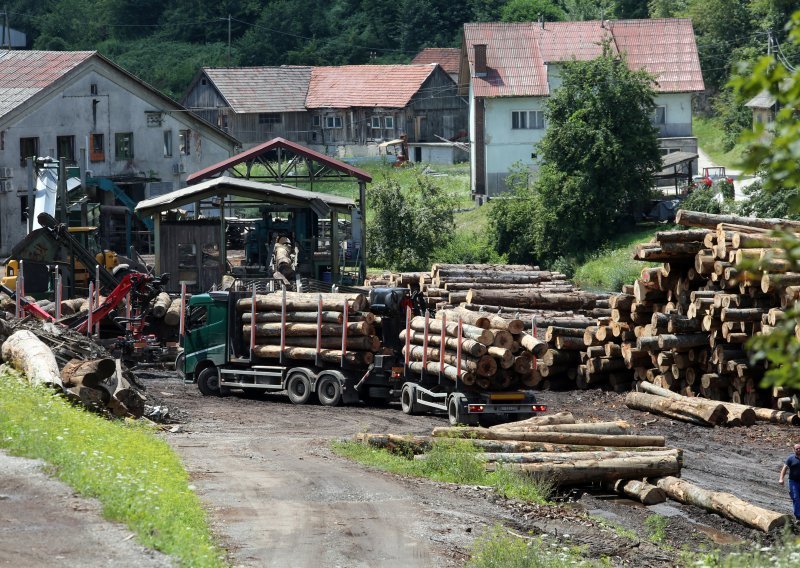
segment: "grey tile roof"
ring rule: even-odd
[[[289,66],[275,67],[211,68],[202,69],[235,112],[240,113],[261,113],[304,112],[306,98],[311,77],[311,67]]]

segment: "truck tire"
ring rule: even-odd
[[[180,375],[181,379],[185,381],[186,377],[184,371],[185,353],[181,352],[176,358],[175,363],[175,368],[176,372]]]
[[[410,383],[405,383],[402,388],[401,393],[401,407],[403,412],[408,415],[414,415],[419,413],[419,406],[416,401],[416,386]]]
[[[300,405],[308,403],[312,394],[311,382],[309,378],[305,373],[296,371],[290,373],[286,381],[286,390],[290,401],[294,404]]]
[[[214,367],[208,367],[200,372],[197,377],[197,383],[199,391],[205,396],[221,396],[218,370]]]
[[[463,410],[462,405],[465,396],[459,394],[451,397],[448,403],[448,415],[449,423],[454,426],[461,424],[471,426],[478,424],[478,417],[470,415]]]
[[[316,391],[320,404],[327,406],[337,406],[341,403],[342,397],[342,384],[338,378],[330,374],[323,374],[319,376],[316,385]]]

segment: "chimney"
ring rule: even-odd
[[[486,44],[475,44],[473,47],[474,51],[475,67],[475,77],[484,77],[487,75],[486,54]]]

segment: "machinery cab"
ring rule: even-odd
[[[191,379],[200,370],[210,365],[218,367],[228,363],[229,343],[229,320],[235,312],[235,307],[231,305],[233,299],[228,292],[211,292],[192,296],[186,308],[185,321],[185,333],[182,340],[183,346],[183,370],[187,379]]]

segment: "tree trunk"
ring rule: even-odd
[[[312,348],[294,347],[286,347],[285,352],[285,357],[289,359],[314,361],[316,357],[316,350]],[[374,358],[373,353],[366,351],[348,351],[345,356],[345,361],[351,364],[359,366],[365,366],[371,364]],[[257,345],[253,351],[256,356],[265,358],[276,359],[280,357],[280,346],[266,345]],[[320,353],[320,359],[325,362],[336,363],[340,363],[342,354],[341,350],[329,349],[323,349]]]
[[[164,317],[172,302],[172,300],[168,293],[164,292],[159,293],[155,300],[153,307],[151,311],[154,318],[160,319]]]
[[[749,426],[754,424],[757,418],[755,409],[744,405],[736,405],[732,403],[723,402],[694,397],[686,397],[665,389],[644,382],[639,386],[643,390],[651,394],[668,398],[680,401],[686,404],[692,404],[700,406],[715,407],[720,404],[725,407],[728,413],[726,424],[731,426],[736,425],[740,425]],[[701,386],[703,380],[701,376]]]
[[[5,362],[9,363],[18,370],[24,373],[28,381],[35,385],[44,385],[63,388],[59,370],[53,351],[33,333],[27,330],[19,330],[10,335],[2,344],[2,357]]]
[[[287,322],[300,323],[317,323],[317,312],[287,312],[286,317]],[[270,323],[282,321],[282,314],[279,312],[256,312],[256,323]],[[341,312],[329,311],[322,311],[322,323],[326,323],[341,324],[343,320],[343,315]],[[247,324],[251,323],[252,316],[251,312],[241,313],[242,322]]]
[[[171,303],[165,314],[163,319],[165,324],[169,326],[175,326],[179,325],[180,321],[180,316],[181,302],[180,298],[178,298]],[[188,306],[188,299],[187,297],[186,305]]]
[[[710,491],[675,477],[668,476],[656,480],[658,487],[665,491],[669,497],[679,502],[704,508],[747,526],[768,532],[791,522],[790,516],[772,511],[756,506],[729,493]]]
[[[487,354],[487,346],[470,339],[462,339],[462,354],[467,354],[477,358]],[[424,333],[420,331],[411,330],[410,335],[410,343],[418,345],[423,345],[424,339]],[[456,351],[458,344],[458,339],[446,336],[445,341],[446,349]],[[441,340],[440,334],[435,334],[428,337],[428,345],[440,346]],[[402,330],[399,335],[400,342],[405,345],[406,335],[406,331]]]
[[[576,422],[572,413],[564,411],[552,414],[537,415],[527,419],[493,426],[488,429],[493,430],[505,430],[518,428],[523,429],[529,427],[563,424],[573,424]]]
[[[535,289],[517,289],[491,290],[471,289],[467,295],[466,302],[472,304],[483,304],[524,308],[539,308],[564,310],[575,309],[591,309],[596,307],[596,302],[601,296],[595,294],[585,293],[553,294],[539,291]]]
[[[800,221],[776,218],[753,218],[734,215],[722,215],[691,211],[681,209],[676,213],[675,223],[684,226],[688,226],[716,230],[717,225],[721,223],[735,225],[740,225],[746,227],[752,227],[771,230],[783,226],[789,228],[800,228]]]
[[[469,325],[462,325],[462,338],[472,339],[484,345],[492,345],[494,340],[494,333],[490,330],[485,329]],[[411,322],[411,328],[416,331],[424,332],[425,328],[425,318],[421,316],[415,316]],[[429,335],[434,334],[440,335],[442,328],[442,321],[431,318],[428,329]],[[457,323],[448,322],[446,326],[446,335],[456,338],[458,337],[458,327]]]
[[[625,404],[630,408],[646,411],[695,423],[701,422],[707,425],[721,425],[726,422],[728,413],[724,406],[720,404],[699,406],[672,399],[644,393],[630,392],[626,395]]]
[[[663,436],[613,435],[601,435],[574,433],[548,432],[498,432],[482,428],[462,428],[438,427],[433,430],[434,436],[505,440],[548,442],[560,444],[628,447],[637,446],[656,446],[663,447],[665,443]]]
[[[484,377],[490,377],[496,374],[498,367],[497,362],[489,355],[477,358],[462,355],[462,360],[461,365],[462,369]],[[425,350],[422,346],[412,346],[410,350],[410,360],[422,361]],[[436,362],[440,361],[441,350],[430,347],[427,350],[427,361],[432,362]],[[455,352],[445,351],[444,356],[445,363],[456,367],[458,359]],[[406,353],[405,347],[402,347],[402,355]]]
[[[608,488],[613,490],[620,494],[637,500],[646,505],[653,505],[665,502],[667,498],[666,493],[658,487],[643,481],[635,480],[619,480],[606,485]]]
[[[681,450],[675,449],[664,449],[655,451],[644,452],[630,451],[589,451],[567,452],[484,452],[477,454],[477,458],[482,461],[496,463],[569,463],[592,460],[623,459],[647,459],[655,457],[664,457],[677,458],[680,464],[682,460]],[[427,456],[419,456],[415,459],[423,459]]]
[[[348,350],[377,352],[381,346],[380,338],[371,334],[370,336],[349,336],[347,340],[347,346]],[[286,337],[287,346],[311,348],[316,348],[316,336]],[[341,349],[342,342],[341,337],[331,336],[322,336],[320,339],[320,347],[323,349]],[[257,337],[256,345],[280,345],[280,337]]]
[[[520,333],[519,338],[520,344],[523,348],[537,356],[543,356],[548,349],[548,344],[526,333]]]
[[[369,306],[366,297],[362,294],[304,293],[286,292],[286,311],[317,311],[319,307],[319,296],[322,296],[322,309],[328,311],[343,311],[345,302],[349,303],[350,311],[366,311]],[[282,311],[282,292],[268,294],[256,296],[256,311]],[[243,298],[237,302],[237,312],[251,312],[252,298]]]
[[[299,323],[287,322],[285,326],[285,334],[287,337],[292,336],[317,336],[317,325],[309,323]],[[282,325],[281,323],[266,323],[262,324],[256,324],[256,337],[280,337]],[[350,322],[347,327],[348,335],[361,336],[369,336],[375,334],[375,327],[365,322]],[[336,324],[321,324],[321,334],[324,336],[342,336],[343,326]],[[249,337],[251,332],[251,325],[248,324],[243,326],[243,333],[245,337]]]
[[[559,485],[581,484],[586,483],[659,476],[679,474],[681,466],[676,454],[670,454],[650,456],[644,453],[641,457],[629,458],[613,458],[597,460],[584,460],[560,463],[524,464],[511,464],[506,467],[533,475],[550,478]]]
[[[446,363],[442,371],[443,376],[455,382],[457,380],[468,386],[474,385],[476,382],[476,376],[463,368],[459,377],[456,367]],[[439,373],[441,366],[439,362],[428,362],[425,368],[426,372],[435,375]],[[409,363],[409,369],[416,374],[422,374],[423,366],[421,362],[413,361]]]
[[[496,428],[490,428],[491,430],[502,433],[509,432],[561,432],[616,435],[629,434],[631,430],[630,426],[627,422],[621,421],[613,422],[600,422],[584,423],[541,425],[516,426],[514,423],[502,425],[506,427]]]
[[[116,369],[115,361],[113,359],[105,358],[104,359],[88,360],[73,359],[68,362],[61,371],[60,376],[64,387],[71,387],[80,385],[93,388],[96,388],[101,381],[113,375]]]

